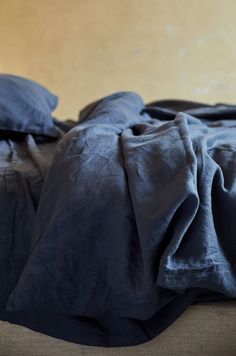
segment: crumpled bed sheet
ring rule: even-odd
[[[180,316],[190,304],[200,300],[236,299],[236,255],[235,242],[236,218],[236,106],[223,104],[210,105],[180,100],[158,101],[145,105],[140,95],[132,92],[119,92],[91,103],[80,112],[80,121],[67,126],[55,121],[61,130],[61,137],[57,140],[37,142],[37,138],[30,134],[1,140],[1,154],[0,191],[1,195],[0,254],[0,318],[58,338],[86,345],[103,346],[130,346],[148,341],[164,330]]]

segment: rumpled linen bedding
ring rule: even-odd
[[[91,103],[80,112],[80,121],[69,125],[53,121],[61,133],[58,139],[36,136],[31,133],[6,135],[0,133],[0,309],[0,318],[58,338],[86,345],[108,346],[127,346],[146,342],[159,334],[178,318],[190,304],[203,300],[231,299],[236,297],[236,106],[223,104],[210,105],[177,100],[158,101],[145,105],[142,98],[135,92],[119,92]]]

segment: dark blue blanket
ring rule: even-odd
[[[2,299],[2,319],[25,326],[59,338],[88,345],[107,346],[123,346],[139,344],[153,338],[166,328],[191,304],[199,300],[212,300],[236,298],[236,254],[235,243],[236,219],[236,106],[221,104],[212,105],[183,101],[160,101],[146,105],[138,94],[130,92],[120,92],[92,103],[80,112],[80,123],[71,128],[55,145],[55,155],[48,160],[46,155],[41,155],[44,159],[45,175],[38,180],[39,190],[34,192],[36,205],[28,206],[29,227],[22,224],[19,210],[14,229],[26,229],[27,233],[20,232],[17,240],[10,242],[3,227],[1,234],[1,243],[8,253],[2,254],[0,264],[6,269],[1,273]],[[9,219],[17,201],[10,188],[8,192],[9,204]],[[34,181],[29,168],[28,174],[37,187],[37,173]],[[21,212],[24,207],[24,199],[21,198]]]

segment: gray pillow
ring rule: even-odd
[[[10,131],[27,133],[57,137],[59,133],[53,122],[52,111],[57,107],[58,97],[53,94],[43,86],[31,80],[14,75],[4,74],[0,74],[0,131]]]

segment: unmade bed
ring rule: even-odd
[[[209,323],[209,328],[196,326],[201,341],[202,329],[212,331],[212,320],[216,320],[215,331],[220,330],[218,315],[229,332],[230,343],[226,346],[218,340],[218,351],[236,352],[235,343],[231,336],[236,329],[235,301],[236,295],[235,237],[236,179],[236,106],[219,103],[215,105],[176,100],[161,101],[145,104],[139,94],[132,92],[115,93],[90,104],[81,110],[79,120],[61,122],[51,115],[57,104],[57,97],[38,84],[19,77],[2,75],[0,79],[0,244],[0,313],[2,336],[12,328],[28,337],[24,327],[41,333],[31,337],[39,340],[42,334],[81,345],[101,347],[122,347],[143,344],[152,339],[149,350],[156,353],[159,338],[163,349],[172,354],[171,346],[178,334],[176,324],[188,338],[189,324],[183,320],[193,317],[193,323]],[[205,344],[209,349],[208,356],[215,347]],[[7,350],[3,337],[0,346]],[[187,352],[182,343],[180,351]],[[71,354],[77,350],[74,344]],[[55,342],[49,338],[48,343]]]

